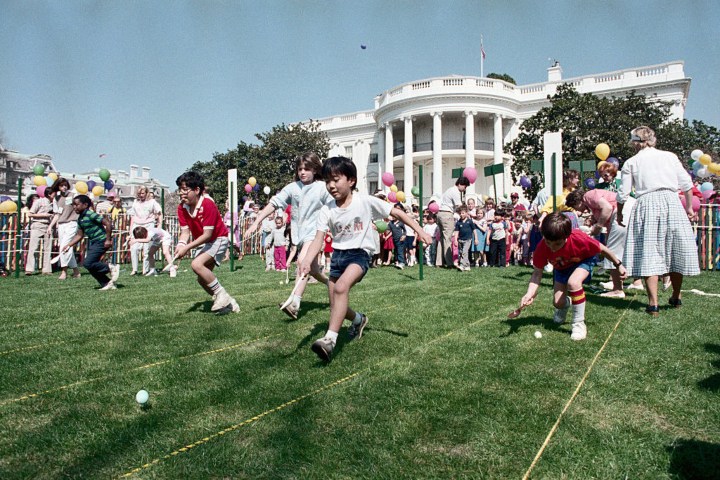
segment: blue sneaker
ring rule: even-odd
[[[352,340],[356,338],[361,338],[363,333],[364,329],[368,323],[368,319],[366,315],[361,314],[361,320],[359,324],[352,323],[347,332],[348,339]]]

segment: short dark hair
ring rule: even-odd
[[[184,182],[187,188],[193,189],[199,188],[201,193],[205,191],[205,186],[203,177],[198,173],[194,171],[187,171],[182,174],[176,179],[176,185],[180,188]]]
[[[579,188],[571,192],[567,195],[565,199],[565,205],[576,210],[581,206],[583,202],[583,198],[586,191],[580,188]]]
[[[295,158],[295,181],[300,180],[297,172],[301,165],[304,164],[306,168],[310,169],[313,173],[314,177],[314,181],[319,180],[322,168],[322,164],[321,160],[315,152],[309,151],[300,155]]]
[[[135,238],[139,238],[143,239],[147,238],[148,232],[146,228],[141,226],[140,226],[133,228],[133,235]]]
[[[548,215],[544,220],[541,226],[541,232],[544,239],[551,241],[555,241],[567,239],[570,235],[572,231],[572,222],[567,216],[560,212],[555,212]]]
[[[457,212],[459,213],[464,211],[467,212],[468,210],[467,206],[464,204],[461,205],[457,207]]]
[[[90,199],[87,195],[82,194],[80,195],[75,196],[73,200],[77,200],[81,203],[85,205],[90,206],[92,205],[92,201]]]
[[[326,159],[323,163],[322,168],[322,176],[325,181],[329,181],[334,175],[343,175],[349,180],[353,180],[357,185],[357,168],[350,158],[341,156],[337,156]]]
[[[468,186],[470,186],[470,182],[469,179],[463,176],[461,176],[456,180],[455,185],[458,186],[463,185],[467,187]]]

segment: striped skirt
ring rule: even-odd
[[[688,275],[700,275],[697,247],[691,224],[676,192],[671,190],[658,190],[640,196],[626,221],[627,229],[627,236],[623,260],[630,277],[644,277],[660,275],[672,272]]]

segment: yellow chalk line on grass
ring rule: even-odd
[[[335,387],[348,381],[358,376],[361,372],[356,372],[352,374],[316,389],[316,390],[307,393],[243,421],[230,426],[213,434],[180,448],[133,469],[117,478],[126,478],[132,476],[161,462],[183,453],[242,427],[258,421],[266,416],[284,409],[305,399]]]
[[[620,317],[603,344],[594,357],[573,393],[565,405],[543,443],[523,477],[523,480],[527,480],[530,474],[535,467],[542,456],[552,438],[556,432],[565,414],[576,398],[599,358],[618,328],[627,312],[634,301],[633,299]]]
[[[175,358],[155,362],[125,370],[124,372],[138,371],[155,367],[177,361],[224,352],[242,347],[254,343],[269,339],[270,337],[280,336],[280,334],[273,334],[232,345],[211,350],[182,356]],[[27,394],[17,398],[7,400],[0,402],[0,406],[33,398],[43,395],[69,389],[73,387],[107,379],[114,377],[118,375],[106,375],[75,382],[57,387],[34,393]]]

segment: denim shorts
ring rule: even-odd
[[[366,251],[362,249],[352,249],[348,250],[334,250],[332,254],[330,268],[330,278],[340,278],[350,264],[355,264],[361,267],[363,271],[363,278],[369,269],[370,257]],[[362,280],[362,276],[358,281],[358,283]]]
[[[579,263],[571,267],[560,270],[554,269],[553,274],[554,282],[566,284],[574,271],[579,268],[583,269],[589,272],[589,274],[583,283],[589,283],[592,278],[592,272],[593,268],[596,263],[596,257],[591,257],[583,260]]]

